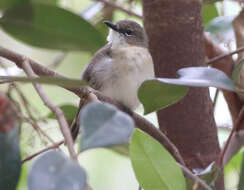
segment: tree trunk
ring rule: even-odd
[[[201,10],[203,5],[200,0],[143,0],[144,25],[149,38],[149,47],[154,63],[156,77],[176,77],[176,71],[181,68],[192,66],[206,66],[204,63],[204,50],[203,31]],[[214,121],[212,104],[210,98],[208,88],[191,88],[187,96],[178,103],[160,111],[157,113],[161,131],[162,130],[178,148],[186,164],[190,169],[197,168],[204,168],[217,159],[217,157],[220,151],[218,142],[216,126]]]

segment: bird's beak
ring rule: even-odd
[[[104,22],[107,26],[115,31],[120,32],[117,26],[117,25],[114,24],[109,21],[104,21]]]

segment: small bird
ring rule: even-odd
[[[81,76],[83,80],[87,81],[92,88],[99,91],[103,94],[119,102],[130,110],[135,110],[140,104],[137,95],[137,91],[142,82],[150,78],[154,77],[154,68],[152,59],[148,49],[148,40],[144,29],[140,25],[133,21],[127,20],[121,20],[114,24],[108,21],[104,22],[110,29],[107,39],[108,43],[97,52],[85,69]],[[74,141],[77,136],[79,131],[79,125],[72,125],[72,134]]]

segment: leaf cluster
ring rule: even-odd
[[[120,111],[108,103],[96,103],[89,104],[83,108],[80,114],[80,121],[81,137],[79,141],[81,156],[85,154],[87,150],[97,148],[108,148],[124,155],[129,156],[137,179],[143,189],[148,190],[154,189],[181,190],[187,189],[187,182],[182,171],[173,157],[162,145],[149,135],[135,128],[134,123],[130,116]],[[58,6],[57,0],[1,0],[0,7],[4,14],[0,19],[0,26],[7,33],[16,39],[33,46],[50,49],[56,49],[64,51],[84,51],[93,52],[106,43],[102,34],[97,30],[95,26],[80,16]],[[138,91],[138,96],[144,107],[144,113],[146,114],[163,109],[183,99],[188,91],[189,87],[214,87],[240,93],[243,91],[235,86],[238,82],[243,62],[241,62],[235,70],[231,79],[222,72],[216,69],[205,67],[199,67],[183,68],[178,71],[179,78],[155,78],[144,82],[140,87]],[[40,155],[34,162],[28,175],[28,188],[31,190],[56,190],[77,189],[81,190],[86,188],[88,183],[86,171],[76,162],[68,157],[60,151],[53,150]],[[17,126],[8,133],[0,133],[0,179],[0,187],[9,190],[16,189],[21,169],[21,164],[18,137]],[[27,83],[34,82],[45,84],[56,85],[67,87],[74,87],[87,85],[84,81],[72,79],[42,77],[34,78],[0,76],[0,82],[23,82]],[[217,8],[212,4],[203,6],[203,22],[207,31],[216,32],[226,29],[226,22],[222,23],[214,19],[218,16]],[[61,105],[60,107],[64,112],[67,119],[71,121],[75,116],[77,108],[70,105]],[[51,112],[47,117],[51,119],[55,118]],[[240,181],[239,190],[243,189],[243,183]],[[241,180],[244,176],[243,167],[242,168]],[[213,182],[210,180],[209,185]],[[239,158],[238,163],[241,162]]]

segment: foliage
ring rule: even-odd
[[[105,148],[127,155],[131,161],[135,175],[141,187],[146,190],[156,189],[175,190],[187,190],[185,177],[177,163],[169,152],[151,136],[138,129],[133,129],[137,127],[131,117],[119,110],[114,106],[106,103],[96,102],[85,105],[80,113],[80,121],[81,137],[79,141],[80,157],[84,158],[88,153],[90,149]],[[107,30],[92,20],[87,20],[68,9],[60,6],[60,0],[0,0],[0,8],[2,15],[0,19],[0,26],[6,33],[25,44],[44,49],[71,51],[88,52],[92,53],[105,44],[105,38]],[[231,91],[238,92],[237,84],[239,79],[243,61],[234,69],[232,80],[222,72],[216,69],[205,67],[197,67],[183,68],[178,71],[179,78],[154,78],[143,82],[138,91],[138,97],[144,107],[144,114],[148,114],[168,107],[183,99],[188,92],[189,87],[214,87]],[[76,189],[83,190],[88,183],[87,176],[92,175],[80,166],[82,161],[77,162],[69,158],[63,152],[51,150],[38,156],[28,172],[28,186],[29,190],[55,189],[59,190],[68,189]],[[0,187],[11,190],[16,188],[21,170],[21,163],[19,146],[18,127],[7,133],[0,133],[0,147],[1,151],[0,158]],[[17,76],[0,76],[0,82],[4,83],[9,82],[28,83],[39,83],[70,88],[88,85],[85,81],[77,79],[50,77],[29,78]],[[215,35],[219,32],[225,32],[231,28],[232,19],[219,16],[219,12],[214,4],[203,5],[203,22],[205,29]],[[233,169],[232,165],[242,166],[239,186],[239,190],[243,189],[243,170],[242,153],[238,153],[225,169],[226,173]],[[78,108],[69,103],[59,105],[67,120],[71,122],[76,115]],[[44,121],[56,118],[53,112],[45,115]]]

